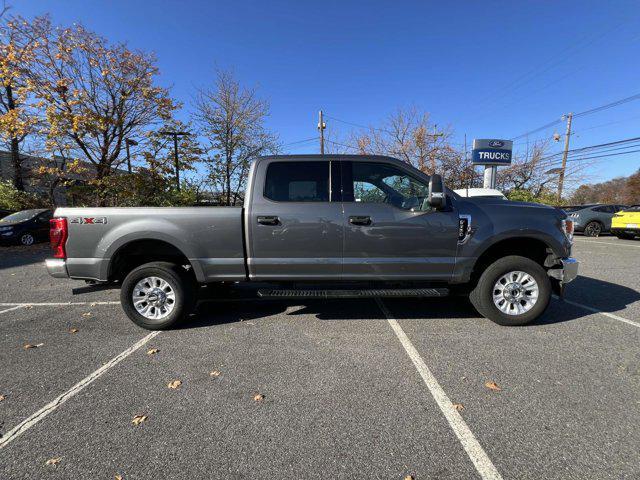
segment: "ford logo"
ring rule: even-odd
[[[498,140],[493,140],[489,142],[489,146],[491,147],[498,148],[502,147],[506,144],[502,141]]]

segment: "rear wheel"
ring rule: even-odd
[[[508,256],[496,261],[485,269],[470,296],[470,300],[478,312],[485,317],[501,325],[510,326],[526,325],[534,320],[544,312],[548,305],[551,293],[551,285],[548,275],[542,266],[529,258],[518,256]]]
[[[160,330],[169,328],[184,318],[192,311],[195,301],[195,282],[181,266],[167,262],[150,262],[134,269],[126,276],[122,284],[120,297],[123,310],[132,321],[143,328],[151,330]]]
[[[584,235],[590,237],[598,237],[602,232],[602,225],[598,222],[596,221],[592,221],[585,225],[584,231]]]

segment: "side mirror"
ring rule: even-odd
[[[443,180],[441,176],[437,174],[432,174],[429,184],[429,188],[427,202],[430,207],[436,209],[442,208],[445,204],[445,197]]]

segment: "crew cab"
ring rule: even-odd
[[[480,314],[502,325],[523,325],[536,319],[547,307],[552,289],[561,295],[564,285],[576,277],[579,263],[571,258],[572,224],[563,211],[541,205],[490,198],[463,198],[445,187],[439,174],[430,176],[397,159],[381,156],[347,155],[262,156],[252,163],[242,207],[130,208],[58,208],[50,224],[54,258],[45,261],[51,276],[120,284],[122,308],[131,320],[147,329],[165,329],[177,323],[193,310],[200,284],[224,284],[231,287],[255,285],[255,294],[263,298],[436,297],[452,294],[467,294]]]

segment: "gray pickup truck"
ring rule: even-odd
[[[57,208],[50,233],[54,257],[45,261],[51,276],[120,284],[122,308],[132,321],[146,329],[164,329],[173,325],[194,310],[200,285],[225,284],[231,288],[253,286],[255,295],[266,298],[438,297],[453,294],[466,294],[480,314],[502,325],[524,325],[536,319],[547,307],[552,290],[561,295],[565,284],[577,277],[578,264],[571,256],[573,225],[563,211],[542,205],[489,198],[463,198],[445,187],[439,174],[430,176],[394,158],[379,156],[343,155],[262,156],[252,164],[243,207],[135,208]]]

